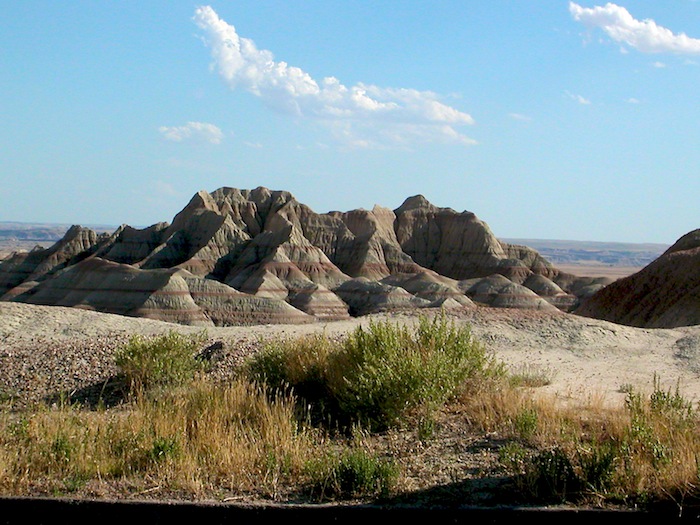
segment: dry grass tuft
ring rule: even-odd
[[[89,480],[100,480],[119,492],[129,493],[136,487],[155,487],[172,492],[181,492],[195,497],[220,491],[241,494],[252,492],[274,498],[278,496],[281,486],[300,482],[306,461],[315,456],[317,444],[312,432],[300,428],[296,418],[294,402],[285,396],[270,400],[261,389],[249,383],[239,382],[223,386],[198,381],[185,388],[174,390],[157,398],[142,397],[134,404],[111,410],[87,411],[75,406],[46,407],[38,412],[18,418],[5,414],[0,422],[1,457],[0,462],[0,487],[5,494],[68,493],[81,489]]]

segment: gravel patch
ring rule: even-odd
[[[229,377],[248,355],[260,349],[266,340],[321,332],[334,338],[373,321],[388,320],[399,323],[415,323],[417,316],[408,312],[379,314],[349,320],[299,325],[263,325],[202,328],[62,307],[37,306],[18,303],[0,302],[0,396],[26,402],[97,387],[117,373],[114,358],[116,350],[135,334],[151,336],[174,331],[185,334],[203,334],[208,344],[218,343],[221,348],[212,355],[212,374],[221,380]],[[612,404],[624,400],[623,385],[634,385],[640,390],[652,387],[655,374],[663,386],[674,388],[679,384],[686,397],[700,400],[700,326],[672,329],[645,329],[629,327],[563,313],[546,313],[529,310],[483,308],[456,310],[449,314],[457,323],[468,323],[474,336],[514,372],[523,367],[539,367],[552,373],[552,383],[540,390],[567,399],[584,399],[592,395],[603,396]]]

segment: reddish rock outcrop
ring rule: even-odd
[[[601,319],[632,326],[650,328],[669,328],[700,324],[700,229],[687,233],[657,259],[635,274],[615,281],[586,299],[582,303],[574,312],[579,315]]]

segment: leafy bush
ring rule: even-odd
[[[151,338],[146,338],[140,335],[134,336],[122,347],[116,353],[116,363],[127,382],[131,392],[142,392],[155,387],[177,386],[193,379],[197,371],[203,370],[203,364],[195,358],[196,353],[204,338],[203,335],[193,336],[186,336],[173,331],[169,333]]]
[[[473,340],[468,326],[457,327],[442,315],[432,318],[421,317],[415,330],[387,322],[370,324],[367,329],[359,328],[352,333],[340,351],[330,356],[329,387],[336,397],[341,411],[371,428],[381,429],[398,424],[406,413],[420,406],[441,406],[464,386],[466,381],[490,372],[492,363],[483,347]]]
[[[492,360],[482,346],[472,339],[469,327],[449,324],[444,314],[431,319],[422,316],[414,329],[389,322],[371,322],[367,328],[358,327],[334,350],[327,338],[320,336],[270,346],[255,356],[248,364],[249,379],[265,382],[272,389],[291,389],[308,404],[321,405],[327,416],[344,425],[359,423],[372,430],[382,430],[398,424],[413,410],[419,407],[437,407],[456,395],[468,380],[494,374],[503,374],[503,369]]]

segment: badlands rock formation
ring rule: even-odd
[[[420,195],[409,198],[397,209],[375,208],[317,214],[286,191],[272,191],[262,187],[247,191],[224,187],[210,193],[200,190],[170,223],[162,222],[143,229],[123,225],[111,234],[100,235],[76,225],[53,247],[15,254],[0,263],[0,300],[37,304],[69,306],[196,325],[225,325],[334,320],[380,311],[429,307],[470,308],[477,304],[549,310],[569,310],[611,281],[600,278],[584,278],[561,272],[531,248],[500,242],[475,214],[434,206]]]
[[[670,328],[700,324],[700,229],[687,233],[657,259],[635,274],[617,281],[589,297],[575,310],[577,314],[637,327],[652,328]]]

